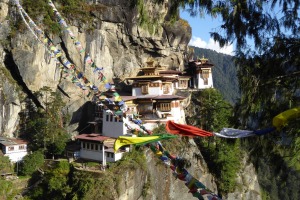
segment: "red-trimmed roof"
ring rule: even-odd
[[[92,133],[90,134],[82,134],[75,137],[77,139],[82,140],[97,141],[102,142],[108,139],[110,139],[110,137],[99,135],[101,134]]]
[[[5,146],[10,146],[20,144],[28,144],[28,141],[21,139],[14,138],[10,138],[0,137],[0,144],[4,145]]]

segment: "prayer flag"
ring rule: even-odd
[[[135,145],[144,145],[149,143],[156,142],[160,140],[168,139],[172,138],[176,138],[177,136],[166,134],[161,134],[163,135],[148,136],[138,137],[120,136],[118,138],[115,142],[114,145],[114,150],[115,152],[120,148],[123,146],[128,145],[134,144]]]
[[[169,133],[174,134],[178,134],[184,136],[188,136],[192,137],[199,136],[203,137],[212,136],[214,135],[212,133],[198,128],[190,125],[179,124],[175,123],[172,121],[168,121],[166,125],[166,129]]]

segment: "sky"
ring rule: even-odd
[[[181,18],[187,20],[189,23],[192,29],[192,37],[189,43],[190,46],[194,46],[202,48],[211,49],[217,51],[217,52],[226,54],[233,55],[234,47],[232,44],[229,46],[225,46],[227,47],[220,48],[219,43],[215,42],[211,37],[210,39],[210,33],[208,32],[212,32],[220,29],[221,21],[221,20],[217,18],[215,19],[209,16],[204,17],[206,18],[199,17],[201,16],[191,17],[188,12],[182,11],[180,13]]]

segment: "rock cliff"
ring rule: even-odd
[[[103,74],[112,82],[117,79],[123,83],[125,77],[134,76],[151,56],[158,62],[171,68],[183,68],[183,53],[191,36],[191,29],[187,23],[180,19],[173,22],[168,21],[169,1],[162,1],[158,2],[149,0],[138,0],[134,6],[130,1],[116,1],[98,0],[96,1],[86,1],[91,5],[95,5],[94,10],[89,11],[91,19],[83,23],[74,17],[69,19],[64,16],[72,31],[92,58],[98,67],[103,67]],[[61,78],[61,70],[57,67],[54,59],[48,53],[43,44],[36,40],[31,32],[23,25],[16,29],[17,24],[23,23],[21,18],[18,14],[14,1],[4,0],[0,3],[0,45],[1,81],[0,116],[1,132],[11,137],[17,129],[18,112],[20,112],[20,101],[24,100],[12,89],[18,85],[21,89],[21,93],[33,98],[32,93],[46,86],[54,90],[60,89],[65,96],[68,110],[71,114],[76,111],[87,101],[91,100],[77,87],[68,80]],[[77,51],[73,42],[65,31],[58,35],[52,35],[53,41],[60,46],[69,57],[91,82],[98,86],[99,82],[93,73],[93,69],[84,66],[84,58]],[[36,22],[41,28],[45,28],[42,22],[44,16],[39,16]],[[36,104],[43,105],[43,100],[33,99]],[[56,1],[56,5],[59,9],[61,5]],[[10,82],[10,72],[13,78]],[[4,94],[8,90],[10,94]],[[13,116],[8,120],[8,116]]]

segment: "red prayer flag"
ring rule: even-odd
[[[175,123],[172,121],[168,121],[166,125],[166,129],[169,133],[173,134],[177,134],[179,135],[193,137],[198,136],[205,137],[209,136],[213,136],[213,134],[212,133],[198,128],[190,125],[179,124]]]

